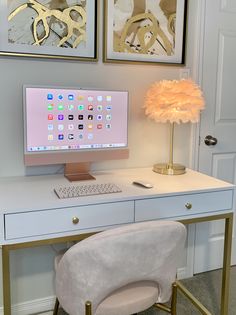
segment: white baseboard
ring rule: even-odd
[[[43,313],[43,315],[50,315],[53,313],[49,310],[52,310],[54,306],[55,300],[55,296],[50,296],[52,297],[48,297],[25,302],[17,304],[12,306],[12,315],[21,315],[38,314],[36,315]],[[4,315],[3,308],[2,306],[0,309],[0,315]]]

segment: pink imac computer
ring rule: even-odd
[[[57,164],[65,164],[65,175],[70,181],[75,180],[80,180],[91,179],[92,177],[89,173],[90,162],[102,161],[106,160],[128,158],[128,91],[95,90],[89,89],[52,87],[24,86],[24,160],[26,166]]]

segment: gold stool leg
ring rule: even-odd
[[[191,292],[178,280],[176,280],[177,289],[179,289],[182,294],[200,311],[202,315],[214,315],[209,311],[208,311],[206,307],[199,301],[195,298]]]
[[[177,315],[177,285],[175,281],[172,285],[172,292],[171,301],[171,305],[169,308],[167,305],[159,303],[155,303],[153,306],[172,315]]]
[[[176,315],[177,313],[177,285],[178,284],[174,283],[172,285],[172,292],[171,307],[171,315]]]
[[[85,304],[85,315],[92,315],[92,305],[90,301],[87,301]]]

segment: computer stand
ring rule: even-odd
[[[89,180],[93,180],[97,179],[90,174],[89,173],[90,167],[90,163],[86,162],[82,163],[69,163],[65,164],[64,172],[64,176],[70,181],[75,181]]]

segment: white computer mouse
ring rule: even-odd
[[[141,180],[137,180],[132,182],[134,183],[132,184],[143,187],[144,188],[153,188],[153,185],[145,181]]]

